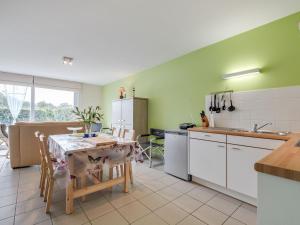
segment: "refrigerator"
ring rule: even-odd
[[[165,140],[164,147],[165,145],[164,154],[164,161],[165,159],[164,170],[165,172],[179,178],[189,181],[191,180],[191,176],[188,173],[188,134],[187,130],[166,130],[165,133]]]

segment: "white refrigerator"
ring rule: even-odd
[[[186,130],[167,130],[165,131],[164,158],[165,162],[164,167],[164,171],[169,174],[173,175],[179,178],[190,181],[191,177],[188,173],[188,138],[187,134],[188,134]]]

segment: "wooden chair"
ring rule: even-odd
[[[115,137],[120,137],[121,132],[121,128],[117,128],[113,127],[112,130],[112,136]]]
[[[48,149],[47,142],[45,137],[43,134],[39,134],[39,139],[41,150],[43,157],[45,165],[45,191],[44,200],[46,200],[46,208],[45,210],[47,214],[50,210],[50,209],[52,202],[52,198],[54,183],[55,179],[54,174],[54,167],[52,159],[50,153]]]
[[[114,168],[116,169],[116,173],[117,177],[122,176],[124,176],[124,171],[125,167],[123,162],[121,162],[112,160],[108,163],[110,163],[109,168],[109,179],[112,179],[113,177],[113,172]],[[120,135],[119,136],[120,138],[124,138],[133,141],[135,141],[135,131],[133,130],[128,129],[124,129],[119,132]],[[132,168],[132,164],[130,161],[129,166],[129,173],[131,184],[133,184],[133,177]]]
[[[46,166],[45,157],[42,148],[41,143],[39,138],[40,134],[40,132],[38,131],[35,132],[35,138],[36,136],[37,143],[39,147],[40,159],[41,162],[40,167],[40,181],[39,185],[40,191],[40,196],[43,197],[44,195],[45,186],[46,174]]]

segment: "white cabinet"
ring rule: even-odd
[[[252,197],[257,198],[257,173],[254,168],[255,162],[261,159],[267,155],[271,153],[271,150],[262,149],[258,148],[227,144],[227,188],[238,192]]]
[[[209,186],[225,193],[231,194],[237,198],[248,201],[247,199],[251,198],[251,201],[257,198],[257,173],[254,167],[255,163],[269,154],[275,149],[281,146],[285,142],[281,140],[266,139],[262,138],[246,137],[230,135],[216,134],[204,132],[197,132],[189,131],[189,171],[192,176],[210,182]],[[218,187],[223,185],[223,190]],[[205,185],[205,182],[199,181],[199,182]]]
[[[117,100],[112,102],[112,124],[116,125],[120,125],[122,117],[122,102],[121,100]]]
[[[144,98],[131,98],[127,99],[124,99],[116,100],[112,102],[112,127],[114,127],[124,129],[134,129],[136,134],[136,135],[149,133],[148,132],[148,100]]]
[[[121,108],[122,114],[122,118],[121,118],[123,125],[132,126],[133,122],[133,114],[134,104],[133,99],[125,99],[127,100],[122,100],[122,110]]]
[[[197,177],[224,187],[226,186],[226,143],[221,143],[209,141],[194,139],[190,139],[189,150],[190,148],[189,156],[190,174]]]

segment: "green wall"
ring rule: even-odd
[[[195,51],[160,65],[104,86],[102,88],[103,104],[105,116],[105,123],[109,127],[111,119],[111,100],[118,98],[118,88],[122,86],[126,88],[128,96],[133,85],[136,89],[136,96],[149,98],[149,127],[162,128],[177,128],[179,123],[193,121],[199,124],[199,112],[204,109],[205,101],[205,96],[211,92],[231,89],[238,91],[296,85],[300,85],[300,32],[297,25],[300,21],[300,12],[225,40],[201,49]],[[222,75],[228,73],[254,68],[262,68],[262,73],[260,76],[240,78],[228,80],[223,80]],[[191,114],[194,120],[191,120]]]

